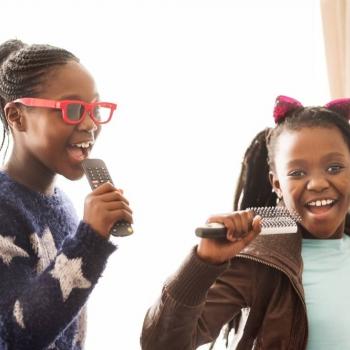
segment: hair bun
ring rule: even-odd
[[[0,66],[2,65],[11,54],[27,46],[26,44],[21,41],[16,39],[12,39],[5,42],[0,45]]]

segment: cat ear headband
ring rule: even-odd
[[[297,100],[293,98],[281,95],[276,98],[276,100],[273,115],[275,123],[277,124],[284,120],[288,112],[298,109],[304,106]],[[324,108],[328,109],[337,113],[343,116],[348,120],[350,120],[350,98],[340,98],[331,101],[324,106]]]

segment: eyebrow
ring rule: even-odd
[[[323,157],[321,158],[326,159],[336,157],[341,158],[345,158],[345,155],[343,153],[337,152],[332,152],[330,153],[329,153]]]
[[[60,97],[60,100],[82,100],[81,96],[79,95],[65,95]],[[99,94],[95,94],[97,95],[94,95],[94,100],[99,100]]]
[[[326,161],[330,159],[337,158],[343,160],[345,159],[345,155],[341,153],[337,152],[330,152],[321,158],[322,161]],[[304,159],[295,159],[287,163],[288,166],[293,166],[301,164],[306,163],[306,160]]]

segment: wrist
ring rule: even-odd
[[[225,263],[227,263],[228,259],[224,259],[220,257],[216,257],[206,253],[206,252],[201,249],[200,244],[198,247],[197,245],[196,253],[199,259],[206,263],[213,265],[221,265]]]
[[[110,234],[107,230],[107,232],[99,227],[91,223],[89,220],[83,219],[83,222],[87,224],[101,237],[107,240],[109,239]]]

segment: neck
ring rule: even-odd
[[[303,238],[310,239],[328,239],[330,240],[335,239],[339,239],[343,237],[344,233],[344,224],[341,224],[340,226],[332,236],[327,238],[321,238],[314,235],[308,231],[302,226],[300,224],[299,229]]]
[[[9,160],[4,167],[4,171],[6,171],[11,178],[34,191],[42,193],[46,195],[50,195],[54,193],[54,188],[55,178],[56,174],[51,171],[46,167],[37,159],[28,155],[19,154],[14,148]]]

